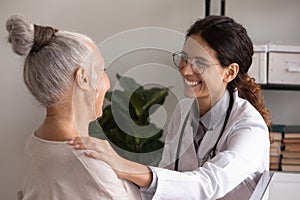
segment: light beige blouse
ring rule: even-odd
[[[105,163],[104,162],[89,158],[84,155],[84,150],[81,151],[75,150],[65,142],[61,142],[49,141],[41,139],[32,134],[29,139],[25,147],[24,172],[22,192],[23,196],[22,200],[40,200],[76,200],[121,199],[141,199],[141,198],[138,188],[133,184],[124,180],[118,179],[112,168]]]

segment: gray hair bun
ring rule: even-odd
[[[34,24],[29,23],[25,18],[19,15],[13,15],[7,20],[6,27],[9,34],[8,40],[12,45],[14,52],[20,55],[24,56],[30,54],[34,54],[38,52],[42,48],[50,43],[55,34],[58,30],[48,26],[41,26]]]
[[[9,33],[8,40],[9,43],[11,43],[13,51],[17,54],[23,56],[25,56],[29,54],[33,46],[34,42],[34,27],[25,17],[18,15],[13,15],[7,20],[6,24],[6,28]]]

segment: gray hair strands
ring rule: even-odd
[[[24,66],[24,70],[23,75],[25,83],[31,93],[40,103],[46,107],[49,107],[63,101],[63,96],[71,86],[73,79],[73,74],[76,68],[83,65],[86,58],[91,52],[93,50],[91,46],[92,40],[87,36],[77,33],[65,31],[58,31],[50,27],[45,27],[34,25],[27,21],[23,16],[13,15],[6,21],[6,28],[9,33],[8,42],[11,43],[13,51],[19,55],[26,56]]]

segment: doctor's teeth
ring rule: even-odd
[[[189,81],[185,79],[185,83],[190,86],[194,86],[200,83],[200,81]]]

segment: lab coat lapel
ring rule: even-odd
[[[179,171],[190,171],[196,169],[198,166],[198,160],[196,151],[193,143],[195,134],[196,134],[198,128],[198,124],[195,124],[195,115],[194,111],[193,113],[192,111],[195,110],[194,105],[194,103],[191,107],[191,111],[189,114],[189,117],[185,128],[182,142],[181,147],[182,151],[181,152],[181,156],[179,160]]]
[[[214,146],[218,138],[221,133],[221,131],[224,121],[229,102],[229,93],[226,89],[226,91],[224,95],[209,112],[204,115],[203,118],[204,124],[208,129],[201,143],[198,152],[198,156],[197,154],[199,161],[199,166],[202,166],[202,160],[206,155]],[[219,144],[223,144],[220,141]]]
[[[178,171],[182,171],[181,166],[180,168],[182,160],[181,159],[183,155],[191,151],[188,146],[184,146],[183,142],[185,142],[185,144],[189,144],[191,142],[188,142],[189,138],[186,131],[191,129],[190,125],[190,116],[192,105],[194,100],[190,99],[185,99],[179,103],[172,117],[171,125],[168,130],[169,131],[167,136],[166,137],[166,142],[165,144],[161,162],[160,162],[159,166],[164,168],[171,169],[175,169],[175,164],[177,153],[178,149],[179,150],[179,154]],[[180,143],[179,142],[181,136],[182,134],[182,139]],[[185,123],[184,122],[187,117],[186,125],[184,125]],[[189,163],[190,161],[186,162]]]

